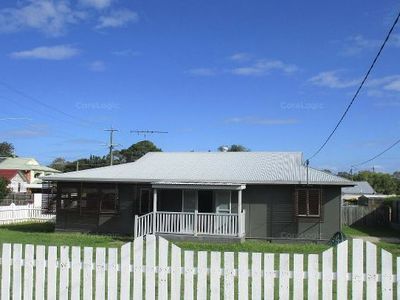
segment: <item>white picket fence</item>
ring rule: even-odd
[[[0,206],[0,224],[8,224],[19,223],[28,221],[49,222],[55,222],[55,215],[51,214],[43,214],[41,207],[35,207],[32,205],[26,205],[18,206],[12,203],[11,205],[7,206]]]
[[[1,256],[1,299],[107,299],[276,299],[364,299],[400,299],[399,275],[400,259],[397,258],[396,273],[393,272],[393,259],[391,254],[382,249],[379,257],[376,245],[360,240],[354,239],[350,254],[347,240],[336,247],[319,254],[276,254],[191,251],[184,251],[164,239],[150,235],[145,239],[140,237],[118,249],[112,248],[51,247],[15,244],[3,244]]]

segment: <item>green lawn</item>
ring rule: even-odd
[[[306,254],[319,253],[331,247],[325,244],[305,243],[291,243],[287,244],[283,243],[272,243],[265,241],[261,241],[251,240],[240,243],[227,243],[205,242],[173,242],[178,246],[185,250],[208,251],[220,251],[243,252],[251,252],[274,253],[302,253]]]
[[[64,245],[68,246],[95,247],[119,247],[127,242],[132,241],[132,237],[123,237],[119,236],[55,232],[53,223],[23,223],[23,224],[5,225],[0,226],[0,243],[14,243],[61,246]],[[233,243],[203,242],[204,241],[194,242],[173,242],[184,250],[207,251],[257,252],[268,253],[302,253],[306,254],[315,253],[320,253],[329,248],[328,244],[304,243],[272,243],[265,241],[248,240],[242,243],[237,242]],[[372,228],[354,227],[345,227],[343,230],[348,237],[361,236],[385,236],[394,237],[395,235],[399,236],[399,233],[389,228],[382,228],[376,227]],[[400,256],[400,244],[389,243],[380,241],[377,245],[391,252],[396,256]]]
[[[400,238],[400,232],[388,226],[344,226],[343,231],[348,238],[372,236],[377,237],[386,238],[384,237],[393,238]],[[376,243],[378,247],[382,248],[392,253],[395,257],[400,256],[400,243],[391,243],[382,241],[377,243]]]
[[[106,235],[97,235],[77,233],[72,233],[54,232],[54,224],[50,223],[21,223],[23,224],[4,225],[0,226],[0,243],[16,243],[42,245],[64,246],[112,247],[119,247],[128,241],[128,238]]]

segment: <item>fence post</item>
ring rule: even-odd
[[[198,216],[198,212],[197,208],[194,212],[193,230],[194,236],[197,236],[197,228]]]
[[[157,208],[157,189],[154,189],[153,192],[153,222],[152,227],[153,231],[152,234],[156,234],[156,224]]]
[[[240,232],[240,236],[242,239],[245,235],[245,223],[246,219],[245,221],[246,210],[243,209],[239,216],[239,218],[241,218],[240,226],[239,230]]]
[[[138,215],[135,215],[134,218],[134,238],[137,238],[137,234],[138,222]]]
[[[12,221],[14,221],[15,217],[15,204],[13,203],[9,206],[11,206],[12,216]]]

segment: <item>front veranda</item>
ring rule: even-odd
[[[216,236],[232,238],[243,238],[245,234],[245,214],[242,208],[242,190],[245,189],[245,185],[237,184],[217,184],[211,183],[207,184],[185,183],[157,183],[152,185],[151,190],[146,194],[141,193],[140,198],[140,210],[141,214],[135,215],[134,232],[135,237],[142,236],[149,234],[165,234],[199,236]]]
[[[56,231],[74,231],[96,233],[107,233],[127,235],[133,234],[135,237],[144,236],[148,234],[166,234],[198,236],[214,236],[232,238],[243,238],[245,234],[245,214],[242,208],[242,191],[247,187],[242,184],[218,183],[173,183],[169,182],[145,183],[76,182],[75,182],[63,182],[57,184],[56,202],[57,212]]]

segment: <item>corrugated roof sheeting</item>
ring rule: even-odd
[[[302,164],[302,154],[298,152],[206,152],[202,153],[196,152],[155,152],[147,154],[136,162],[113,166],[54,175],[46,177],[47,180],[66,181],[70,180],[105,181],[118,181],[145,182],[166,181],[189,182],[221,182],[244,183],[274,183],[278,184],[303,183],[307,182],[307,169]],[[309,169],[309,183],[348,184],[352,182],[340,177],[310,168]]]
[[[355,186],[351,187],[347,187],[342,189],[342,193],[347,194],[352,194],[369,195],[376,194],[376,192],[370,184],[366,181],[357,181],[359,182],[354,182]]]
[[[33,158],[9,157],[11,158],[4,158],[0,160],[0,169],[5,170],[31,170],[49,172],[59,173],[59,171],[48,167],[46,166],[41,165]]]

